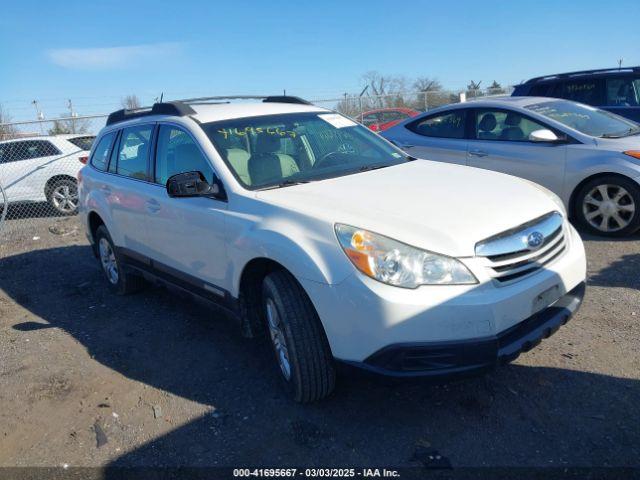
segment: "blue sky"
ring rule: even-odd
[[[437,77],[446,88],[461,89],[472,79],[487,85],[495,80],[508,85],[536,75],[579,69],[615,66],[621,56],[625,65],[640,65],[640,4],[637,0],[603,1],[594,0],[517,2],[337,1],[176,1],[42,2],[23,0],[4,2],[0,19],[0,104],[15,120],[32,119],[35,115],[31,100],[38,99],[48,119],[65,111],[66,98],[71,98],[80,114],[108,112],[117,108],[122,96],[136,93],[146,104],[163,91],[168,98],[207,95],[287,92],[310,98],[330,97],[360,90],[362,73],[373,70],[394,75]]]

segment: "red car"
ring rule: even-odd
[[[373,131],[383,131],[395,125],[406,118],[414,117],[421,113],[415,110],[408,108],[396,107],[398,108],[388,108],[376,109],[364,112],[357,117],[358,121]]]

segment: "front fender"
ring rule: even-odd
[[[352,273],[354,269],[339,246],[333,230],[333,225],[307,218],[302,222],[297,222],[299,215],[291,214],[287,217],[271,217],[258,223],[232,221],[227,224],[230,237],[227,243],[231,269],[229,273],[232,295],[237,297],[242,273],[249,262],[257,258],[265,258],[279,263],[293,274],[296,278],[326,284],[335,284],[340,282]]]
[[[563,194],[563,200],[567,206],[577,186],[586,179],[599,174],[616,174],[624,176],[637,182],[640,178],[640,162],[634,161],[631,156],[627,161],[624,154],[619,154],[603,155],[601,151],[599,155],[595,154],[582,158],[581,161],[568,163],[565,179],[566,185]]]

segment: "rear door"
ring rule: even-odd
[[[47,140],[27,140],[7,143],[2,146],[2,163],[0,167],[0,178],[10,201],[45,201],[45,182],[43,171],[50,163],[61,156],[60,150]]]
[[[146,231],[146,213],[147,203],[155,186],[150,182],[149,166],[151,149],[155,127],[154,123],[126,127],[121,130],[118,140],[112,151],[107,170],[111,174],[104,175],[104,181],[99,187],[104,195],[113,222],[120,233],[121,242],[118,246],[125,249],[124,254],[149,256],[148,237]]]
[[[166,182],[172,175],[193,171],[200,171],[210,183],[217,177],[206,156],[194,138],[180,126],[166,123],[159,126],[156,149],[153,182],[146,208],[150,254],[156,270],[192,287],[205,291],[204,295],[223,298],[229,287],[226,283],[228,262],[225,244],[225,221],[227,209],[227,202],[207,197],[171,198],[167,195]]]
[[[468,165],[504,173],[527,179],[539,184],[559,194],[562,192],[567,149],[565,144],[529,142],[529,133],[541,129],[550,129],[550,127],[517,112],[504,109],[487,108],[487,109],[473,109],[473,126],[472,137],[468,143]]]
[[[406,125],[395,127],[390,131],[389,136],[384,135],[405,151],[416,158],[465,165],[467,161],[467,145],[466,130],[467,108],[457,108],[422,117]]]
[[[624,75],[607,78],[605,81],[605,109],[634,121],[640,123],[640,75]]]

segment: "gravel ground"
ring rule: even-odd
[[[241,338],[234,322],[185,300],[177,300],[155,287],[132,297],[111,296],[75,219],[30,219],[31,230],[0,238],[0,466],[124,466],[371,465],[405,466],[420,465],[424,453],[435,450],[454,466],[640,466],[640,236],[616,241],[585,238],[590,267],[586,300],[579,314],[556,334],[512,364],[483,377],[439,386],[396,384],[350,377],[340,377],[336,392],[326,401],[305,407],[291,403],[282,392],[270,351],[264,343]],[[15,228],[21,220],[11,220],[6,227]]]

